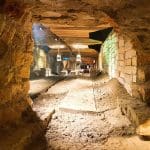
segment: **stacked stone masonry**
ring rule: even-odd
[[[133,46],[131,39],[130,39],[126,36],[125,36],[118,34],[118,70],[118,75],[117,77],[120,82],[124,85],[128,92],[132,95],[132,83],[136,83],[137,71],[137,54],[136,50]]]
[[[108,73],[111,78],[115,77],[116,78],[118,79],[120,83],[124,85],[129,94],[136,97],[140,97],[147,102],[149,102],[150,96],[149,80],[150,78],[150,61],[149,63],[150,58],[149,53],[146,53],[142,51],[142,47],[139,47],[140,43],[135,36],[132,37],[126,34],[119,33],[114,31],[112,31],[109,35],[105,42],[103,43],[102,48],[103,70]]]

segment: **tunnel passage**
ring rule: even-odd
[[[0,125],[2,126],[22,123],[26,120],[31,121],[36,116],[32,115],[31,100],[28,96],[30,68],[33,57],[33,43],[31,34],[32,24],[32,19],[47,24],[60,36],[65,32],[66,40],[70,33],[71,35],[85,38],[89,33],[110,26],[114,27],[116,33],[109,36],[112,38],[117,35],[118,40],[117,71],[115,69],[115,76],[124,86],[131,95],[139,97],[148,103],[150,98],[149,91],[149,67],[150,63],[149,46],[149,14],[148,1],[144,0],[142,4],[138,1],[134,1],[135,3],[117,1],[116,3],[110,3],[94,1],[76,1],[74,2],[65,0],[65,1],[59,3],[52,1],[52,3],[47,1],[17,1],[6,0],[0,2],[0,46],[1,44],[0,53]],[[103,44],[103,53],[104,51],[107,57],[107,53],[110,49],[106,45],[114,46],[109,43],[109,37]],[[98,57],[103,58],[102,53],[100,53]],[[101,61],[99,67],[102,68]],[[51,12],[49,12],[49,8],[51,8]],[[117,68],[112,66],[109,68]],[[59,8],[64,8],[63,10]]]

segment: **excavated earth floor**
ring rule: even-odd
[[[37,113],[40,118],[46,122],[48,126],[46,131],[45,136],[32,143],[28,148],[32,150],[32,149],[41,150],[150,150],[150,142],[141,140],[138,136],[135,135],[135,125],[132,119],[130,121],[122,109],[123,109],[120,104],[123,99],[125,100],[132,101],[132,106],[139,106],[143,108],[147,114],[148,108],[139,100],[137,100],[128,95],[124,88],[114,79],[110,80],[107,76],[103,75],[96,79],[72,78],[67,78],[61,81],[50,88],[47,92],[43,93],[34,100],[33,108]]]

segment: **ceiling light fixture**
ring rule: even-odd
[[[57,45],[49,45],[50,48],[55,49],[62,49],[66,47],[65,45],[59,45],[61,44]]]
[[[76,60],[77,62],[81,62],[81,58],[80,49],[79,50],[80,46],[81,45],[76,45],[76,46],[78,50],[78,54],[76,56]]]
[[[81,62],[81,55],[79,54],[76,55],[76,60],[77,62]]]
[[[58,47],[58,52],[56,58],[57,56],[57,62],[58,62],[62,61],[61,56],[59,49]]]
[[[76,44],[72,44],[72,47],[76,49],[80,49],[78,48],[83,49],[89,48],[88,47],[88,45],[77,43]]]

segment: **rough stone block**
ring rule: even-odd
[[[124,54],[125,52],[125,48],[123,47],[120,48],[119,46],[119,52],[118,50],[119,54]]]
[[[125,74],[121,72],[120,75],[121,78],[125,78]]]
[[[136,51],[134,50],[128,50],[130,51],[126,51],[125,56],[126,59],[131,58],[136,56]]]
[[[143,69],[142,68],[138,68],[137,74],[138,76],[138,81],[140,82],[144,82],[145,80],[145,74]]]
[[[125,69],[125,73],[130,74],[136,74],[137,72],[137,68],[133,66],[126,66]]]
[[[126,67],[127,66],[131,66],[131,59],[126,59],[125,62]]]
[[[118,59],[119,60],[124,60],[124,54],[119,54]]]
[[[124,61],[119,61],[119,66],[123,67],[125,65]]]
[[[119,48],[120,48],[124,47],[125,43],[123,37],[120,36],[119,39]]]
[[[125,69],[125,73],[130,74],[132,74],[132,67],[131,66],[127,66],[123,69]]]
[[[135,74],[137,73],[137,67],[133,66],[132,67],[132,73]]]
[[[131,50],[133,47],[133,42],[132,44],[131,40],[127,40],[125,43],[125,49],[127,50]]]
[[[137,57],[133,57],[132,60],[132,66],[137,66]]]
[[[119,71],[123,70],[122,69],[121,65],[120,67],[119,65],[117,69],[119,70],[117,71]]]

